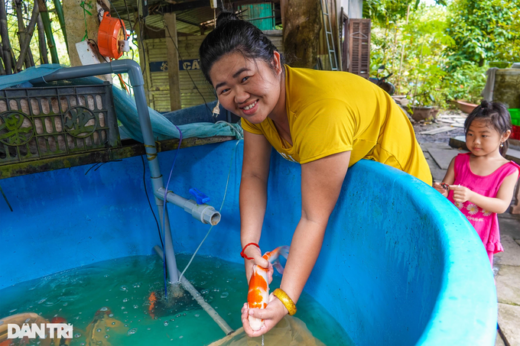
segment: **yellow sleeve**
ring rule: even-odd
[[[308,106],[298,115],[298,129],[295,135],[295,143],[298,143],[299,148],[300,164],[307,163],[334,154],[352,150],[354,140],[354,136],[357,131],[357,121],[354,112],[346,104],[341,101],[333,99],[326,99]]]
[[[263,133],[261,130],[259,125],[257,125],[253,124],[246,120],[247,119],[242,118],[241,121],[241,123],[242,129],[254,134],[258,134],[262,135]]]

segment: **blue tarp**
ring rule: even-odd
[[[33,85],[28,81],[51,74],[59,69],[64,67],[57,64],[48,64],[29,68],[17,74],[4,76],[0,77],[0,89],[15,87],[40,87],[48,85],[85,85],[102,84],[105,82],[97,77],[79,78],[66,81],[52,82],[47,84],[43,83]],[[134,98],[127,93],[116,86],[112,85],[113,96],[116,114],[118,119],[121,123],[120,132],[121,138],[131,138],[143,142],[137,110]],[[216,136],[230,136],[242,138],[242,128],[237,124],[232,124],[220,121],[216,123],[208,122],[202,122],[179,125],[178,127],[182,133],[183,138],[197,137],[202,138]],[[150,118],[155,140],[161,140],[179,138],[179,133],[175,125],[170,119],[175,119],[175,112],[168,113],[168,118],[153,109],[149,108]],[[214,104],[196,110],[203,112],[209,112],[208,108],[213,110]],[[177,112],[186,112],[186,110],[181,110]]]

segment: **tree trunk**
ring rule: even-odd
[[[87,31],[87,38],[97,42],[100,23],[98,16],[97,3],[104,0],[91,0],[92,9],[85,5],[85,7],[92,15],[83,12],[84,10],[80,6],[82,0],[62,0],[63,12],[64,12],[65,24],[67,28],[68,47],[70,62],[70,66],[82,66],[76,46],[76,44],[82,41],[85,35],[85,31]],[[112,74],[106,74],[108,75],[95,76],[106,81],[112,82]],[[105,0],[101,6],[104,8],[110,8],[109,4]],[[107,61],[101,60],[102,64]]]
[[[27,27],[27,31],[26,38],[23,43],[18,61],[16,65],[16,70],[21,71],[23,63],[28,51],[30,51],[30,42],[32,38],[39,13],[38,6],[38,2],[35,0],[30,22]]]
[[[83,7],[80,7],[82,0],[63,0],[62,3],[65,21],[65,25],[67,28],[67,42],[71,67],[72,66],[82,66],[76,47],[76,43],[81,42],[85,35],[86,30],[87,32],[87,38],[97,42],[97,37],[100,23],[97,14],[96,1],[91,0],[92,9],[85,5],[85,9],[89,11],[92,14],[84,13]]]
[[[5,75],[6,73],[3,63],[3,55],[4,54],[0,54],[0,75]],[[0,53],[1,53],[1,49],[0,48]]]
[[[7,27],[6,9],[4,0],[0,0],[0,32],[2,39],[2,44],[3,58],[5,65],[6,74],[10,75],[12,72],[13,62],[11,52],[11,48],[8,30]]]
[[[51,59],[53,64],[58,64],[60,63],[56,47],[54,40],[48,11],[44,0],[38,0],[38,4],[40,11],[40,13],[45,32],[49,49],[51,53]]]
[[[47,64],[49,63],[45,37],[45,32],[41,16],[40,14],[37,21],[38,31],[39,40],[40,60],[40,64]]]
[[[320,5],[318,1],[306,0],[287,0],[282,2],[282,12],[284,15],[283,34],[284,54],[288,65],[295,67],[313,68],[316,65],[318,52],[318,44],[320,36],[321,22],[320,13],[321,15]]]
[[[18,34],[17,32],[20,47],[23,47],[25,41],[27,37],[27,34],[22,11],[22,0],[13,0],[12,3],[13,8],[16,10],[16,14],[18,22]],[[34,65],[34,59],[31,52],[30,47],[26,55],[24,60],[26,69]]]

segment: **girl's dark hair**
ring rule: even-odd
[[[486,120],[502,135],[512,128],[510,115],[506,107],[502,103],[483,100],[480,105],[475,108],[467,117],[464,124],[465,134],[467,135],[470,126],[474,119],[479,119]],[[499,149],[501,155],[505,157],[509,144],[507,139]]]
[[[209,72],[213,64],[225,54],[235,52],[239,52],[245,57],[251,59],[262,59],[271,66],[274,55],[274,51],[278,51],[277,49],[262,31],[249,22],[241,20],[234,14],[230,12],[221,12],[217,19],[216,29],[209,33],[202,43],[199,49],[199,54],[201,62],[201,69],[207,80],[211,83]]]

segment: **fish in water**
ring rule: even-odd
[[[249,284],[248,299],[248,304],[249,308],[265,309],[269,300],[269,285],[267,276],[268,272],[268,269],[255,265],[253,271]],[[284,270],[279,261],[279,256],[282,256],[287,259],[289,248],[288,246],[281,246],[270,252],[263,255],[264,259],[268,260],[279,273],[282,275]],[[259,319],[249,315],[249,324],[254,331],[260,330],[264,323],[263,319]]]
[[[109,328],[117,333],[126,333],[128,328],[124,326],[122,322],[110,316],[112,313],[110,309],[104,308],[100,308],[95,314],[94,318],[87,327],[85,332],[86,336],[86,346],[102,345],[103,346],[111,346],[111,343],[105,337],[107,328]]]

